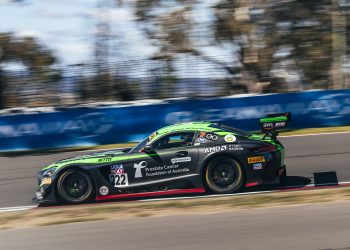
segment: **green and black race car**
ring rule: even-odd
[[[210,122],[197,122],[178,124],[159,129],[133,148],[118,149],[105,152],[101,152],[59,161],[41,170],[38,175],[39,188],[33,201],[41,203],[81,203],[93,200],[101,201],[102,200],[190,193],[210,192],[219,194],[235,192],[244,187],[250,187],[268,183],[277,183],[286,176],[285,155],[284,147],[277,139],[277,130],[285,127],[290,119],[290,113],[269,116],[260,120],[263,132],[262,134],[251,134],[222,124]]]

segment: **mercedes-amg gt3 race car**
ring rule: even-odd
[[[285,155],[284,147],[277,139],[277,130],[285,127],[290,119],[290,113],[271,115],[260,120],[263,134],[251,134],[222,124],[210,122],[196,122],[173,125],[161,129],[153,133],[139,144],[132,148],[119,149],[72,158],[59,161],[42,169],[38,174],[38,188],[34,202],[43,203],[70,203],[75,204],[95,200],[122,199],[126,198],[169,195],[174,194],[210,192],[215,193],[231,193],[239,190],[244,187],[250,187],[268,183],[277,183],[286,176]]]

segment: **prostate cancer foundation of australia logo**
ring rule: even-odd
[[[146,167],[147,166],[147,162],[145,161],[143,161],[137,164],[136,162],[134,165],[135,170],[136,168],[135,173],[135,178],[139,178],[143,177],[142,173],[142,169]]]

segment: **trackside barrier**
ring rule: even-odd
[[[192,121],[218,121],[245,130],[259,130],[258,119],[272,113],[292,112],[292,121],[288,126],[292,128],[303,128],[350,125],[350,90],[337,90],[335,91],[311,91],[296,93],[262,95],[242,97],[231,97],[195,100],[185,100],[174,102],[158,104],[88,108],[80,108],[36,114],[27,114],[5,115],[0,116],[0,151],[24,150],[81,146],[89,146],[134,141],[138,141],[159,128],[171,124]]]

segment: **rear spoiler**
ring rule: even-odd
[[[262,132],[275,138],[278,134],[277,130],[282,129],[287,127],[288,122],[292,121],[291,120],[291,114],[292,113],[288,112],[287,113],[271,114],[269,115],[265,118],[261,118],[260,121],[261,128]]]

